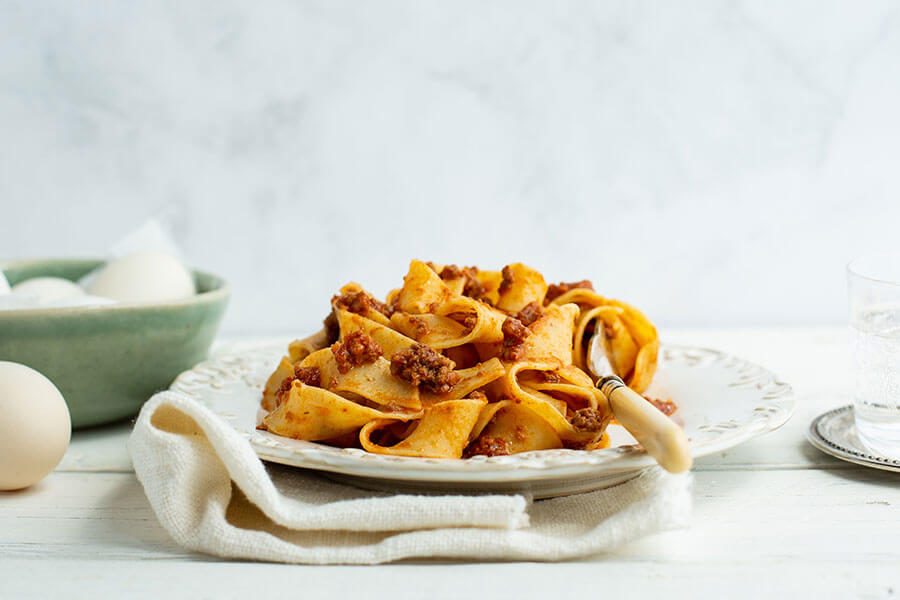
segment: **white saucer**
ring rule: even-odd
[[[810,425],[808,432],[808,438],[811,444],[820,450],[837,458],[853,463],[874,468],[900,472],[900,461],[876,454],[862,443],[857,436],[852,406],[844,406],[824,413],[815,418]]]

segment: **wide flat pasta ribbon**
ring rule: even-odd
[[[529,327],[531,334],[523,341],[524,351],[524,359],[533,361],[542,360],[553,360],[558,361],[560,365],[568,365],[573,363],[573,349],[572,342],[574,333],[575,319],[579,313],[579,307],[573,304],[549,305],[541,317]]]
[[[395,298],[395,304],[398,310],[410,314],[421,314],[433,312],[434,308],[451,298],[453,294],[434,270],[420,260],[412,260],[408,272],[404,279],[404,284]]]
[[[454,347],[469,343],[490,343],[502,341],[503,337],[501,327],[506,315],[481,301],[460,295],[448,286],[433,269],[420,261],[413,260],[404,281],[404,285],[398,293],[395,302],[398,310],[391,318],[391,325],[408,336],[435,349]],[[461,284],[455,284],[454,288],[461,290]]]
[[[285,400],[262,420],[262,427],[272,433],[297,439],[312,441],[326,441],[340,438],[357,431],[367,423],[382,419],[390,419],[394,421],[409,421],[421,416],[423,412],[385,412],[359,404],[327,390],[295,382]]]
[[[329,347],[310,355],[300,363],[301,367],[307,368],[312,367],[319,369],[322,386],[333,392],[362,398],[391,409],[418,410],[422,407],[419,389],[392,375],[389,361],[382,357],[377,358],[371,363],[356,366],[345,373],[341,373],[336,362],[333,352]]]
[[[560,366],[553,363],[519,362],[507,366],[507,373],[500,381],[503,391],[503,395],[522,407],[531,411],[541,418],[554,430],[561,440],[575,444],[589,443],[599,436],[601,432],[595,431],[583,431],[576,428],[567,417],[570,409],[570,402],[576,406],[583,401],[584,397],[580,391],[571,399],[567,398],[565,388],[552,395],[529,385],[533,372],[553,374],[558,377],[555,372]],[[608,421],[611,417],[611,411],[605,398],[599,390],[577,386],[572,386],[587,390],[595,398],[589,407],[598,410]],[[525,374],[532,375],[520,381]]]
[[[510,313],[517,313],[530,303],[534,302],[539,305],[543,302],[548,287],[541,273],[521,263],[513,263],[505,267],[501,273],[501,280],[498,290],[498,300],[495,306]]]
[[[289,357],[283,357],[274,371],[267,380],[264,387],[263,396],[261,403],[262,408],[269,412],[275,409],[278,404],[278,393],[281,391],[283,382],[294,375],[294,364]]]
[[[490,419],[480,433],[485,439],[496,440],[503,440],[506,444],[506,450],[512,454],[530,451],[557,448],[561,447],[563,443],[557,431],[544,419],[534,411],[513,401],[506,400],[494,404]]]
[[[382,446],[372,441],[372,434],[392,422],[388,420],[371,421],[365,425],[360,432],[360,443],[366,451],[403,456],[417,456],[439,458],[460,458],[470,439],[470,434],[487,400],[483,398],[467,398],[440,402],[427,408],[415,428],[409,436],[392,446]]]
[[[342,338],[356,331],[362,331],[371,337],[383,350],[384,356],[389,357],[415,344],[416,340],[406,336],[392,328],[388,325],[377,322],[360,315],[344,310],[337,310],[336,314]]]
[[[589,289],[575,288],[552,300],[550,306],[573,303],[582,307],[573,343],[576,364],[586,369],[588,335],[592,324],[594,333],[602,333],[605,353],[613,372],[624,379],[629,386],[638,393],[644,392],[651,382],[656,369],[659,347],[659,338],[655,328],[642,312],[625,302],[606,298]]]
[[[474,391],[485,386],[499,379],[505,375],[506,371],[501,361],[494,358],[467,369],[456,370],[456,372],[460,377],[459,381],[447,394],[433,394],[427,393],[422,395],[423,404],[433,404],[450,399],[462,399]]]

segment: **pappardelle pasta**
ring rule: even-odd
[[[655,327],[640,311],[625,303],[598,295],[589,281],[547,285],[540,272],[516,262],[497,272],[412,261],[401,288],[390,292],[383,303],[355,283],[346,284],[334,298],[322,331],[293,343],[265,385],[261,404],[266,414],[257,427],[277,435],[345,447],[358,447],[373,453],[415,457],[454,458],[501,455],[555,448],[590,450],[609,446],[606,428],[612,417],[609,405],[586,371],[588,343],[599,332],[609,369],[640,393],[649,385],[655,371],[659,342]]]

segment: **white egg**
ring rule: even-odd
[[[22,364],[0,361],[0,458],[0,490],[14,490],[27,487],[41,480],[59,464],[69,444],[71,433],[71,421],[67,406],[62,395],[53,383],[41,373]]]
[[[0,295],[4,295],[10,293],[11,289],[3,271],[0,269]]]
[[[7,310],[17,310],[40,309],[45,307],[40,304],[36,295],[28,294],[19,294],[11,293],[9,294],[0,294],[0,311]]]
[[[61,299],[45,305],[46,308],[59,308],[76,307],[99,306],[117,304],[114,300],[107,298],[85,294],[85,295],[66,298]]]
[[[193,276],[178,260],[167,254],[153,251],[145,251],[126,256],[111,262],[99,272],[88,288],[90,294],[107,298],[122,302],[151,302],[185,298],[196,294]]]
[[[26,295],[35,295],[40,304],[48,304],[66,298],[85,295],[85,291],[78,285],[66,279],[55,277],[36,277],[21,282],[12,287],[11,291],[15,294]]]

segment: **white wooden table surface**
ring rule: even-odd
[[[784,428],[727,452],[698,460],[694,470],[695,505],[692,528],[646,537],[614,553],[587,561],[560,563],[506,563],[420,562],[371,567],[312,567],[225,561],[184,551],[173,544],[157,522],[135,477],[124,445],[130,428],[128,423],[75,432],[71,446],[59,468],[44,481],[25,492],[0,493],[0,598],[101,598],[122,596],[180,598],[258,597],[323,598],[361,594],[392,598],[567,598],[583,592],[600,599],[616,596],[667,596],[878,598],[900,597],[900,475],[844,463],[820,453],[804,440],[810,419],[826,409],[849,403],[848,336],[844,330],[781,329],[777,330],[698,330],[665,332],[664,341],[714,347],[763,364],[795,386],[799,409]]]

